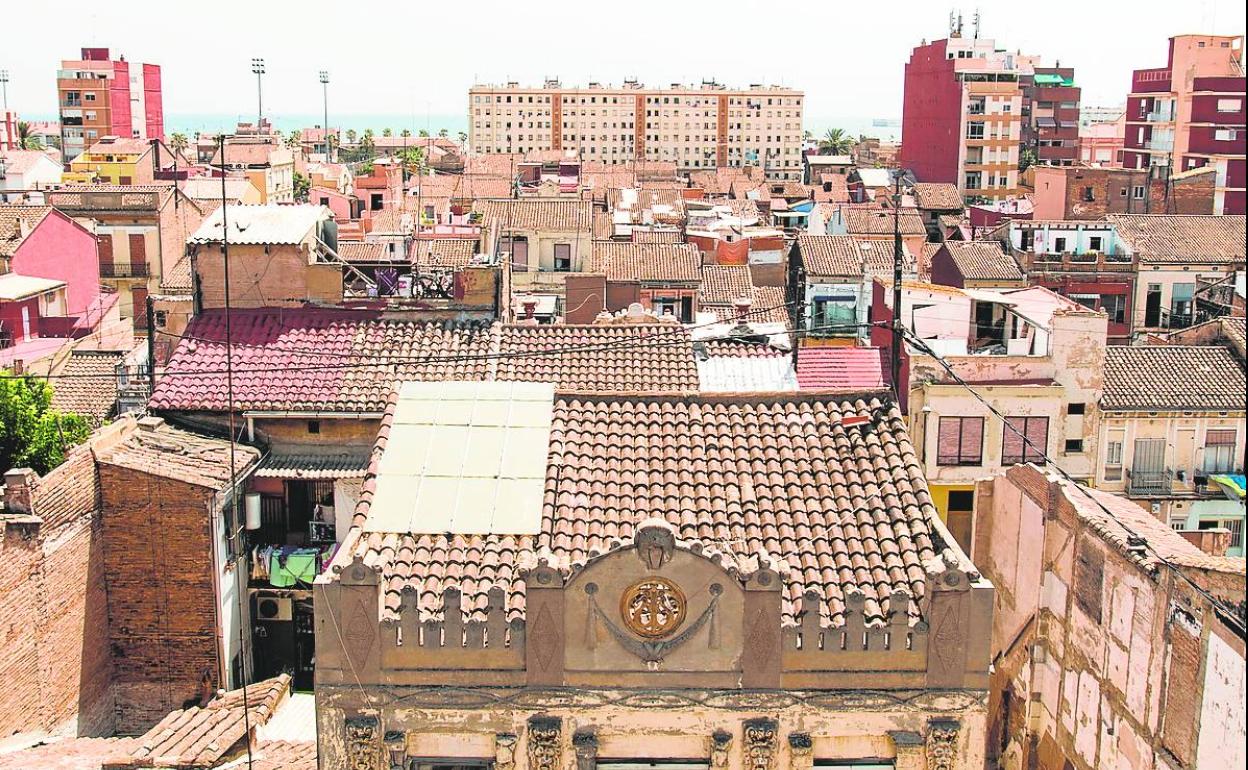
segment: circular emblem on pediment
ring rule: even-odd
[[[621,616],[627,628],[637,635],[648,638],[660,638],[669,634],[680,626],[686,616],[686,599],[679,587],[665,577],[651,576],[638,581],[626,589],[621,598]]]

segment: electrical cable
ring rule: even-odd
[[[1103,503],[1092,494],[1091,490],[1058,465],[1043,448],[1038,447],[1021,431],[1014,427],[1004,415],[959,375],[945,359],[907,329],[903,328],[902,333],[913,345],[936,361],[957,383],[963,387],[1008,429],[1019,437],[1035,455],[1043,459],[1044,464],[1053,468],[1062,479],[1075,487],[1111,520],[1120,526],[1127,534],[1129,545],[1138,546],[1151,553],[1158,563],[1170,571],[1206,600],[1232,629],[1243,638],[1248,638],[1248,629],[1236,616],[1235,611],[1195,582],[1164,556],[1145,538],[1124,522]]]

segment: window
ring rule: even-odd
[[[1216,129],[1214,133],[1214,137],[1216,141],[1236,141],[1238,136],[1236,129]]]
[[[1242,104],[1242,100],[1235,98],[1221,98],[1217,100],[1217,111],[1221,113],[1235,113],[1240,111]]]
[[[1086,202],[1092,202],[1095,200],[1093,187],[1089,186],[1084,186],[1082,194],[1082,200]]]
[[[1225,473],[1234,469],[1236,442],[1236,429],[1211,429],[1207,430],[1202,468],[1207,473]]]
[[[1066,245],[1068,240],[1064,237],[1056,237],[1054,240],[1054,251],[1058,253],[1064,253],[1067,249]]]
[[[1065,454],[1080,454],[1084,451],[1083,446],[1084,442],[1080,439],[1069,439],[1065,441],[1064,450]]]
[[[1027,462],[1043,462],[1047,446],[1048,417],[1007,417],[1003,432],[1001,461],[1004,466]]]
[[[843,327],[855,324],[857,312],[855,297],[816,298],[813,304],[812,321],[812,326],[827,332],[835,331],[831,327]]]
[[[310,434],[320,434],[321,426],[319,420],[311,420],[307,422],[307,432]]]
[[[1145,187],[1141,185],[1137,185],[1132,187],[1132,197],[1135,199],[1140,200],[1145,197]]]
[[[1084,415],[1086,412],[1086,404],[1082,402],[1076,402],[1067,404],[1067,415]]]
[[[983,139],[985,135],[983,123],[976,122],[968,124],[967,131],[967,139]]]
[[[982,442],[984,421],[982,417],[941,417],[939,421],[937,455],[937,464],[941,466],[977,466],[982,464]]]
[[[1089,249],[1098,252],[1102,250],[1103,240],[1102,236],[1091,236],[1089,239]]]
[[[1125,322],[1125,314],[1126,296],[1121,294],[1103,294],[1101,297],[1101,308],[1107,315],[1110,323],[1121,324]]]
[[[1120,440],[1112,440],[1107,442],[1106,446],[1105,461],[1105,471],[1104,475],[1106,480],[1113,481],[1122,479],[1122,458],[1123,442]]]

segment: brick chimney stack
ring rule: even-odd
[[[36,473],[30,468],[16,468],[6,472],[4,476],[4,485],[3,501],[7,513],[32,514],[32,497],[34,484],[38,477]]]

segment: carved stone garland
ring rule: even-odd
[[[561,770],[561,751],[560,740],[561,722],[559,718],[549,717],[534,717],[529,720],[527,749],[528,763],[528,770]]]
[[[928,770],[954,770],[957,751],[957,739],[960,726],[958,722],[953,720],[931,720],[929,724],[929,730],[926,743],[928,766]]]
[[[777,722],[769,719],[752,719],[745,722],[743,726],[744,749],[743,764],[745,770],[772,770],[776,751],[777,739]]]

